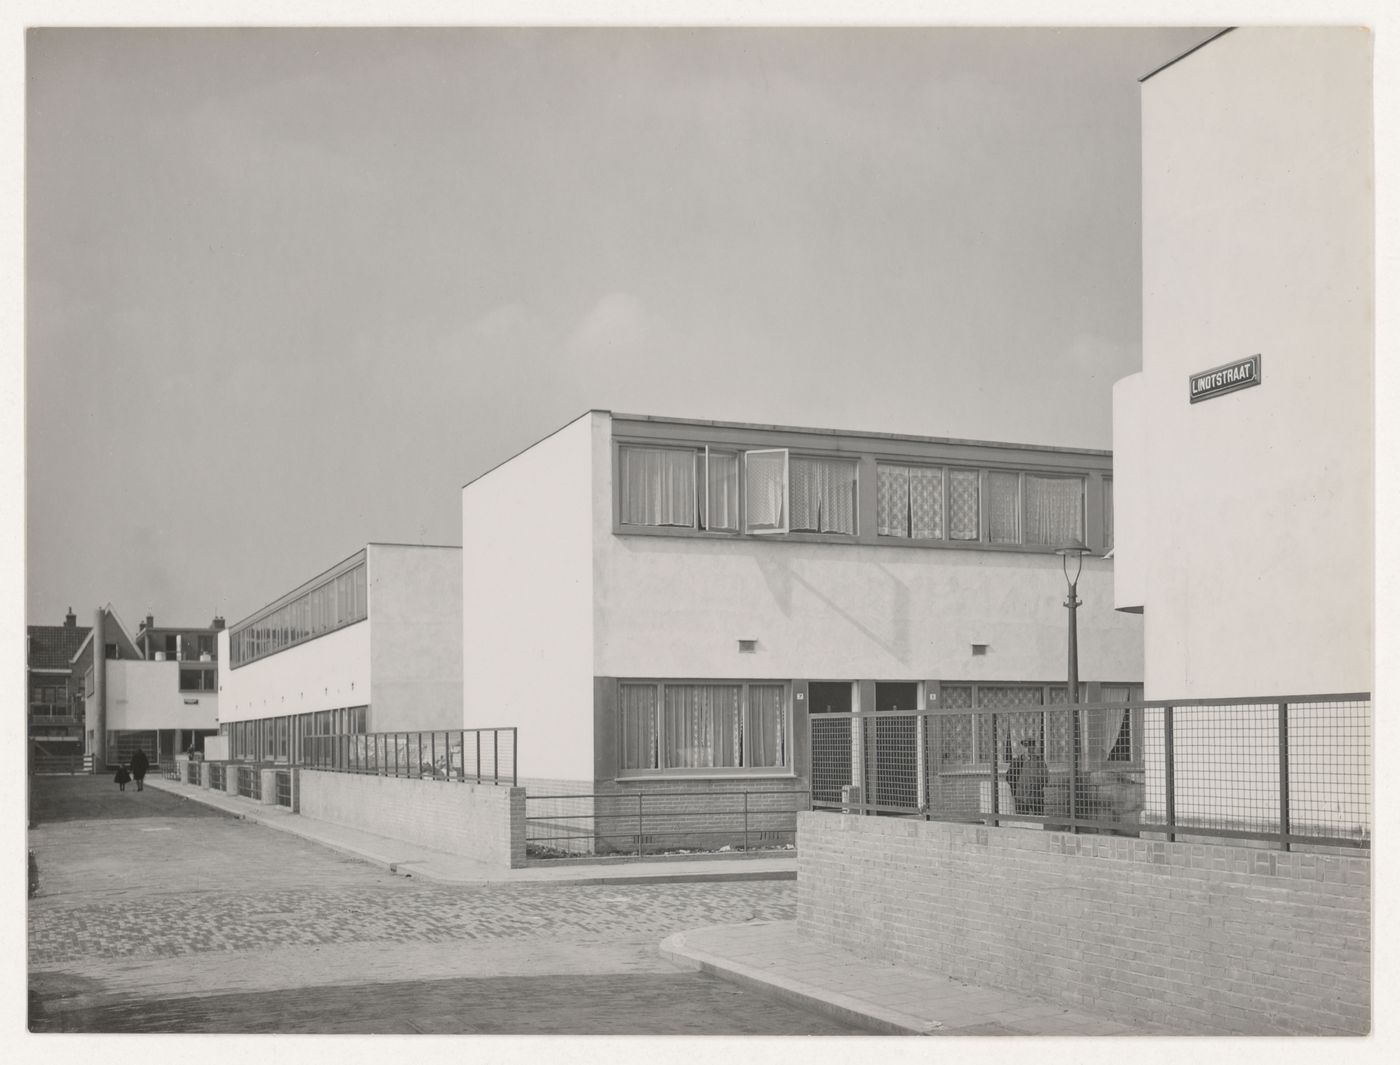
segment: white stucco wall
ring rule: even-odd
[[[368,547],[368,581],[372,691],[370,729],[424,730],[460,728],[462,720],[462,551],[454,547],[372,544]]]
[[[1113,388],[1113,442],[1115,547],[1113,580],[1115,605],[1118,609],[1141,611],[1146,600],[1147,563],[1151,533],[1148,521],[1146,464],[1147,438],[1142,413],[1144,399],[1142,374],[1138,373],[1116,382]]]
[[[1118,600],[1140,598],[1145,606],[1145,679],[1148,698],[1175,698],[1369,690],[1372,683],[1372,300],[1370,38],[1364,29],[1236,29],[1143,83],[1144,344],[1140,394],[1142,524],[1119,521],[1117,559],[1133,577]],[[1193,405],[1188,402],[1188,375],[1258,353],[1262,355],[1261,385]]]
[[[463,724],[467,727],[517,726],[520,777],[588,781],[593,779],[593,568],[590,520],[592,465],[596,437],[606,433],[606,415],[590,412],[462,489],[462,659],[464,682]]]
[[[318,637],[307,642],[234,669],[230,668],[228,630],[219,632],[218,664],[220,689],[220,719],[222,723],[367,704],[371,701],[370,642],[370,623],[367,619]],[[379,727],[372,719],[371,728]]]
[[[597,672],[603,676],[921,680],[926,679],[1055,681],[1065,678],[1067,661],[1066,587],[1060,559],[1053,555],[766,542],[753,538],[730,542],[608,534],[600,539],[597,591]],[[1080,679],[1130,682],[1141,677],[1141,627],[1138,617],[1113,611],[1112,563],[1089,558],[1079,582]],[[740,653],[739,639],[757,639],[757,653]],[[973,656],[972,643],[988,644],[986,656]]]
[[[213,692],[179,692],[179,662],[173,661],[110,660],[106,663],[107,691],[107,709],[106,728],[112,731],[170,729],[212,729],[217,727],[219,712],[219,697]]]

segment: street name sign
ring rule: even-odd
[[[1190,403],[1196,403],[1261,383],[1261,355],[1256,354],[1247,358],[1193,375],[1189,379],[1190,390],[1189,395]]]

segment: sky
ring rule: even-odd
[[[686,417],[1110,448],[1112,382],[1139,369],[1139,77],[1204,39],[1211,30],[847,29],[42,29],[28,33],[26,392],[28,622],[52,623],[110,601],[132,625],[149,611],[170,625],[238,619],[371,541],[459,544],[461,484],[591,408]]]

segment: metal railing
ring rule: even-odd
[[[301,767],[330,771],[515,786],[517,779],[517,729],[511,727],[413,732],[398,732],[301,737]]]
[[[261,772],[258,766],[239,765],[235,767],[238,775],[237,780],[237,791],[240,796],[254,799],[261,800]]]
[[[210,787],[212,791],[226,791],[226,768],[223,763],[215,762],[209,762]]]
[[[276,804],[288,808],[292,807],[292,774],[290,770],[279,770],[275,772],[276,794]]]
[[[75,775],[92,772],[92,760],[90,755],[77,754],[69,755],[39,754],[35,753],[30,755],[30,771],[35,774],[44,775]]]
[[[790,849],[795,846],[796,812],[811,808],[807,789],[759,789],[681,790],[630,790],[606,793],[526,796],[526,855],[535,858],[563,858],[610,854],[625,855]]]
[[[809,719],[813,809],[943,820],[1038,824],[1051,828],[1182,839],[1260,840],[1286,850],[1299,845],[1369,849],[1372,830],[1370,694],[1210,699],[1039,706],[948,708],[934,710],[812,714]]]

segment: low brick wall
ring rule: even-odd
[[[663,780],[659,779],[605,781],[597,785],[596,811],[600,836],[598,853],[633,853],[639,833],[644,854],[680,849],[712,850],[776,848],[795,844],[794,811],[807,809],[806,781],[789,777],[785,778]],[[643,793],[638,819],[638,793]],[[749,792],[747,799],[738,792]]]
[[[297,773],[297,810],[305,816],[483,861],[500,867],[515,868],[525,865],[524,816],[524,788],[331,772],[303,769]]]
[[[865,956],[940,972],[961,980],[1050,999],[1107,1017],[1201,1034],[1364,1034],[1370,1030],[1370,858],[1277,852],[1253,848],[806,812],[798,817],[798,926],[800,933]]]

